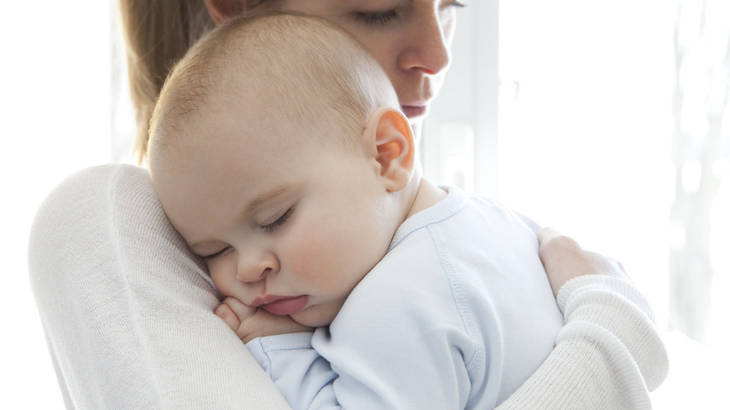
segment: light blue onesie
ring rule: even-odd
[[[536,235],[517,214],[483,197],[466,194],[457,188],[446,188],[449,194],[435,205],[410,217],[398,229],[386,255],[353,290],[329,328],[319,328],[313,333],[299,333],[258,338],[248,342],[247,347],[294,409],[325,408],[368,409],[485,409],[495,407],[517,389],[551,352],[557,334],[562,325],[562,318],[539,258]]]

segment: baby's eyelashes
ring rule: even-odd
[[[262,229],[268,232],[272,232],[281,226],[285,224],[293,212],[295,207],[290,207],[280,216],[273,222],[268,224],[262,225],[261,226]]]
[[[205,260],[209,260],[221,255],[233,248],[231,246],[227,246],[225,247],[219,251],[206,255],[198,255]]]

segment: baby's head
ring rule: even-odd
[[[398,111],[398,99],[381,67],[353,37],[330,23],[311,17],[278,14],[234,21],[213,31],[190,50],[167,79],[152,119],[149,161],[153,183],[168,217],[195,253],[205,258],[212,279],[222,294],[235,297],[249,305],[262,307],[276,314],[291,315],[297,322],[314,327],[329,324],[352,289],[385,254],[394,233],[407,214],[417,190],[413,136],[407,119]]]

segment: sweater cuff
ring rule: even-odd
[[[579,294],[598,291],[621,296],[626,299],[649,317],[652,322],[655,321],[651,307],[643,296],[633,285],[628,278],[624,278],[601,274],[588,274],[576,277],[566,282],[560,289],[556,298],[559,307],[564,316],[566,315],[566,309],[570,301],[574,300]]]
[[[668,359],[666,351],[654,325],[652,311],[644,297],[625,279],[604,275],[585,275],[569,280],[561,289],[558,295],[558,305],[565,318],[566,326],[582,323],[600,327],[615,337],[626,347],[641,371],[644,379],[649,390],[653,390],[665,379],[668,369]]]

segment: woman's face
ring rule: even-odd
[[[450,49],[456,21],[455,9],[464,5],[457,0],[279,0],[272,3],[273,8],[284,11],[294,11],[325,18],[337,24],[355,36],[374,55],[389,77],[398,95],[402,110],[414,125],[426,116],[430,104],[439,91],[450,62]]]

